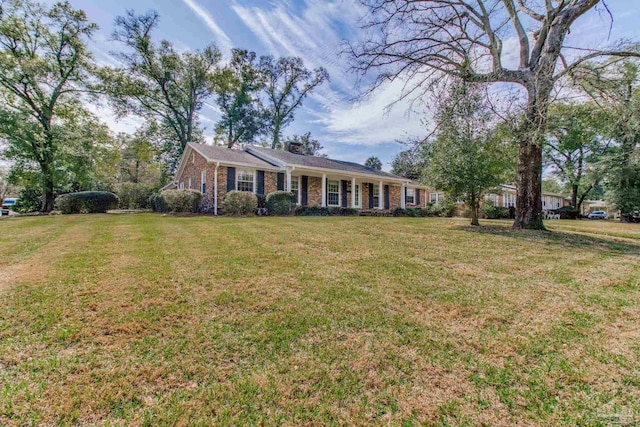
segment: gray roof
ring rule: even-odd
[[[318,168],[371,175],[402,180],[407,180],[405,178],[382,171],[381,171],[356,163],[326,158],[297,154],[286,151],[276,150],[261,147],[251,146],[246,150],[254,151],[265,155],[275,159],[285,164],[303,167]]]
[[[248,166],[265,169],[280,169],[271,164],[245,151],[241,150],[230,149],[226,147],[194,143],[189,143],[189,146],[202,155],[209,161],[218,161],[224,163],[247,165]]]

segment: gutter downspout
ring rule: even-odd
[[[218,169],[220,165],[220,162],[216,162],[216,164],[214,174],[214,215],[217,216],[218,214]]]

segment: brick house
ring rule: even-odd
[[[245,191],[266,195],[277,190],[292,191],[297,197],[297,204],[301,206],[334,207],[346,207],[365,210],[424,207],[427,202],[427,187],[406,178],[380,171],[355,163],[301,154],[300,146],[292,145],[291,151],[272,150],[267,148],[247,146],[241,149],[230,149],[225,147],[191,143],[186,147],[175,175],[174,185],[178,188],[198,189],[203,195],[203,205],[217,215],[223,208],[224,195],[231,190]]]

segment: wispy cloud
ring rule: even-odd
[[[232,45],[231,40],[225,32],[221,28],[210,13],[194,0],[181,0],[187,5],[207,26],[214,35],[218,44],[222,51],[228,51]]]

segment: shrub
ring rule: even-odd
[[[85,192],[70,193],[59,196],[55,199],[55,208],[64,214],[85,213],[103,213],[109,210],[118,208],[119,198],[114,193],[98,191],[83,191]]]
[[[226,194],[224,200],[224,209],[226,214],[233,215],[247,215],[255,213],[258,206],[258,199],[256,195],[250,192],[237,191],[233,190]]]
[[[401,209],[403,208],[397,208],[393,211],[392,215],[395,217],[415,217],[422,216],[421,213],[421,209],[415,208]]]
[[[168,207],[164,199],[161,194],[157,193],[152,195],[149,198],[149,205],[153,211],[154,212],[168,212]]]
[[[270,215],[290,215],[295,206],[296,201],[296,197],[294,193],[290,192],[282,191],[274,191],[276,192],[269,193],[266,197],[266,207]]]
[[[124,209],[147,209],[151,208],[150,199],[153,193],[153,188],[144,184],[136,183],[124,183],[119,186],[119,188],[117,192],[120,199],[120,207]]]
[[[455,202],[452,198],[446,197],[443,201],[438,204],[439,216],[442,217],[451,217],[455,216],[457,210],[457,206]]]
[[[484,218],[491,219],[510,219],[510,211],[508,207],[501,207],[497,206],[490,200],[486,200],[481,207],[481,211]]]
[[[307,206],[299,206],[294,209],[294,215],[299,216],[357,216],[359,213],[357,209],[350,208],[334,207],[319,207],[315,206],[311,207]]]
[[[160,194],[168,212],[188,212],[195,213],[199,211],[199,207],[202,195],[199,191],[188,189],[174,189],[162,191]]]

